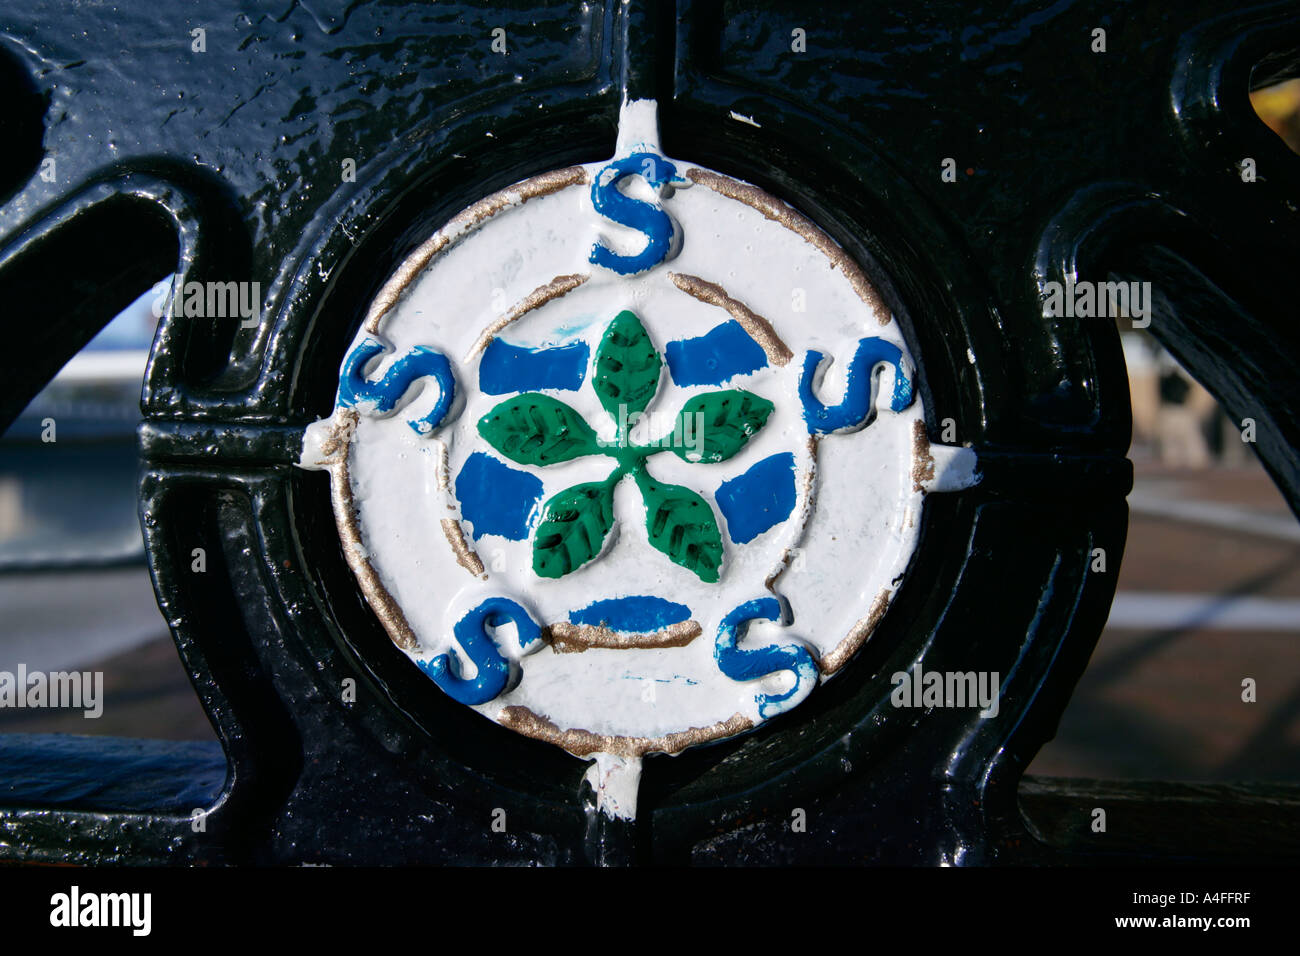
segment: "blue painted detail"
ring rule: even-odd
[[[740,476],[722,483],[716,492],[715,499],[726,520],[728,534],[735,543],[744,544],[788,518],[793,510],[796,500],[794,455],[790,453],[778,453],[758,462]]]
[[[608,219],[641,232],[647,237],[647,243],[642,252],[629,256],[617,254],[599,241],[592,248],[588,261],[623,275],[628,275],[646,271],[666,259],[672,248],[674,226],[670,217],[656,204],[628,196],[618,190],[617,184],[630,175],[640,175],[657,191],[666,185],[685,185],[688,181],[679,176],[673,164],[656,153],[638,152],[613,161],[600,170],[592,183],[591,198],[596,212]]]
[[[768,366],[766,356],[762,349],[737,321],[732,320],[718,326],[703,336],[669,342],[665,348],[666,360],[673,380],[678,386],[721,385],[737,375],[747,374]]]
[[[482,358],[479,371],[480,388],[485,394],[498,395],[543,389],[576,390],[582,386],[589,360],[589,346],[584,342],[575,342],[560,346],[529,348],[508,343],[495,337],[487,347]]]
[[[912,403],[914,388],[902,368],[900,348],[882,339],[873,337],[860,340],[848,369],[845,396],[839,404],[827,408],[812,394],[812,383],[816,370],[824,358],[822,353],[810,350],[806,355],[799,383],[799,394],[809,432],[825,434],[860,427],[871,411],[872,378],[875,367],[881,363],[889,363],[895,370],[895,385],[890,407],[897,413]]]
[[[521,541],[527,537],[543,493],[543,482],[534,475],[508,467],[496,458],[483,452],[474,452],[466,460],[456,478],[455,491],[464,518],[472,524],[473,536],[476,540],[487,534],[497,534],[509,540]]]
[[[385,346],[377,339],[367,336],[344,359],[340,377],[338,404],[344,407],[354,407],[363,403],[369,407],[362,409],[367,414],[386,415],[395,410],[403,396],[414,382],[423,377],[432,377],[438,385],[439,397],[433,409],[422,418],[410,420],[408,424],[419,436],[429,435],[440,425],[451,407],[455,396],[455,380],[450,364],[444,355],[427,346],[416,346],[394,361],[380,380],[372,381],[365,378],[362,371],[371,360],[385,351]]]
[[[515,623],[521,649],[526,652],[534,643],[541,640],[540,628],[524,608],[512,600],[496,597],[485,600],[454,624],[453,630],[457,643],[477,668],[475,679],[466,680],[457,673],[458,667],[449,654],[439,655],[432,660],[418,662],[421,669],[446,693],[458,702],[469,705],[478,705],[494,699],[505,689],[509,679],[509,662],[502,654],[487,630],[487,626],[498,627],[509,622]]]
[[[643,595],[596,601],[586,607],[569,612],[570,623],[595,626],[605,626],[617,632],[639,634],[656,632],[676,623],[690,619],[692,613],[688,607],[656,596]]]
[[[733,681],[753,681],[781,670],[792,670],[796,679],[791,689],[782,694],[755,694],[761,718],[767,719],[792,708],[810,692],[817,680],[818,669],[812,654],[806,647],[796,644],[774,645],[752,649],[742,649],[737,645],[747,632],[749,621],[757,620],[781,621],[781,604],[775,597],[765,597],[742,604],[729,613],[721,622],[715,644],[715,659],[722,673]]]

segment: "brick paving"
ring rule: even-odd
[[[1062,720],[1056,739],[1043,749],[1029,769],[1035,774],[1122,779],[1168,779],[1209,782],[1248,781],[1300,782],[1300,620],[1286,632],[1184,628],[1106,629]],[[1274,598],[1300,597],[1300,544],[1251,533],[1134,514],[1118,583],[1120,591],[1228,595]],[[1277,517],[1279,524],[1296,520],[1262,468],[1252,466],[1195,472],[1171,472],[1150,466],[1137,468],[1136,487],[1145,492],[1195,501],[1211,501]],[[1248,676],[1257,682],[1257,702],[1243,703],[1241,681]]]

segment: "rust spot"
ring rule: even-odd
[[[913,488],[914,492],[922,492],[926,490],[925,485],[934,479],[935,461],[930,452],[930,445],[923,420],[916,420],[913,426],[913,466],[912,470]]]

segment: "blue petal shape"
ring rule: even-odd
[[[456,478],[455,491],[464,519],[471,523],[473,536],[476,540],[487,534],[495,534],[511,540],[525,540],[543,493],[543,482],[529,473],[510,468],[491,455],[476,451],[468,457]]]
[[[479,370],[480,389],[486,394],[497,395],[542,389],[577,390],[582,386],[589,360],[589,348],[585,342],[575,342],[560,346],[529,348],[508,343],[495,337],[484,351]]]
[[[669,342],[665,350],[670,374],[675,384],[682,386],[723,384],[735,376],[754,372],[767,366],[767,359],[763,350],[737,321],[732,320],[719,325],[703,336]]]
[[[583,608],[571,611],[569,617],[571,623],[595,626],[605,626],[617,632],[639,634],[656,632],[676,623],[690,619],[691,611],[687,606],[649,595],[642,595],[597,601]]]
[[[760,461],[740,476],[722,483],[715,495],[716,501],[726,520],[728,533],[733,541],[742,545],[790,517],[796,502],[794,455],[790,453],[778,453]]]

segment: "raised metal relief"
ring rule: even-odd
[[[341,365],[335,412],[307,429],[301,465],[330,470],[337,526],[360,586],[393,640],[440,689],[498,724],[594,760],[590,778],[606,813],[633,817],[640,759],[740,733],[797,705],[848,662],[883,616],[915,549],[922,497],[977,481],[973,452],[928,443],[915,366],[896,320],[860,267],[828,236],[792,207],[750,184],[659,154],[653,100],[625,103],[616,158],[608,163],[558,170],[522,182],[473,204],[424,243],[382,288]]]

